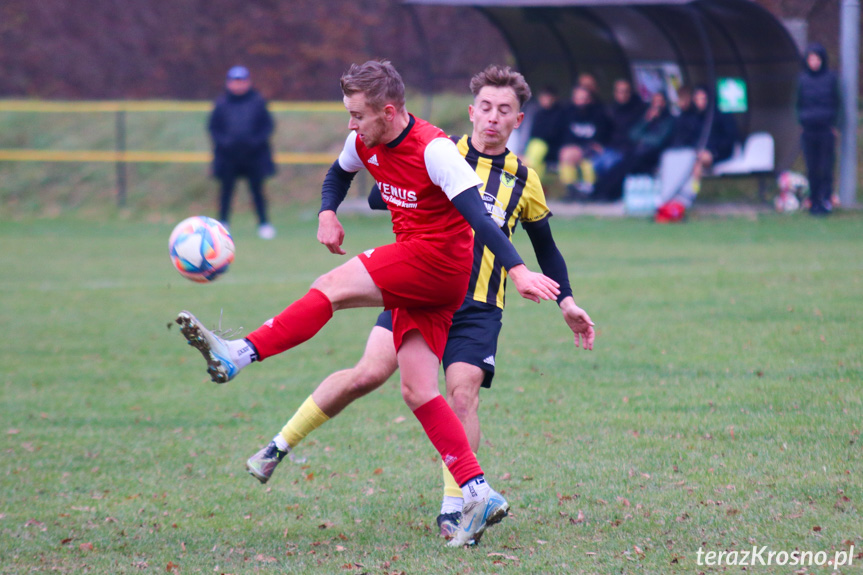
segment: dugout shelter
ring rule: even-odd
[[[674,89],[681,84],[709,86],[716,90],[719,107],[734,114],[741,136],[762,132],[770,133],[775,143],[775,166],[778,171],[789,167],[799,152],[799,134],[795,114],[795,92],[801,57],[795,42],[783,24],[769,12],[751,0],[406,0],[407,5],[465,6],[480,11],[501,33],[511,50],[515,65],[534,89],[552,84],[565,99],[581,73],[590,73],[597,79],[601,93],[610,99],[612,83],[618,78],[628,78],[643,93],[663,88],[675,102]],[[434,57],[430,55],[431,70],[434,74]],[[422,20],[413,18],[420,28]]]

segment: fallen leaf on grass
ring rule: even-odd
[[[83,543],[79,544],[79,550],[84,551],[93,551],[94,547],[92,543],[90,542],[85,542],[87,543]]]
[[[166,565],[166,572],[170,572],[179,571],[179,565],[172,562],[172,561],[168,561],[170,562]]]
[[[577,516],[577,518],[570,518],[570,523],[573,524],[580,524],[585,522],[585,515],[583,511],[579,509]]]
[[[401,423],[405,421],[406,419],[406,417],[402,416],[398,416],[392,421],[395,423]]]
[[[507,555],[503,553],[495,552],[491,552],[486,555],[489,557],[497,556],[502,557],[509,560],[515,561],[519,561],[521,560],[517,557],[512,555]]]

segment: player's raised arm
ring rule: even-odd
[[[336,214],[338,208],[345,198],[355,174],[364,166],[356,152],[356,132],[352,131],[347,137],[344,148],[339,157],[330,167],[323,182],[321,196],[321,208],[318,215],[319,221],[317,236],[318,241],[327,247],[331,253],[345,255],[345,251],[341,246],[344,239],[344,230],[339,221]]]
[[[560,292],[557,299],[562,314],[565,321],[574,334],[576,347],[582,347],[587,350],[592,350],[595,337],[594,324],[587,313],[574,302],[565,261],[555,243],[547,217],[535,223],[524,223],[523,226],[531,241],[540,267],[544,273],[556,281],[560,287]]]
[[[521,296],[534,301],[555,299],[559,293],[558,283],[542,274],[530,271],[525,265],[512,244],[503,232],[493,221],[480,197],[478,188],[479,178],[463,158],[452,141],[445,138],[440,138],[429,144],[425,152],[425,162],[433,182],[441,187],[458,210],[474,230],[477,238],[491,250],[507,271]]]

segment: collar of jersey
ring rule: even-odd
[[[415,117],[411,114],[409,114],[409,123],[396,139],[386,144],[387,148],[394,148],[405,139],[412,128],[416,122]]]
[[[492,160],[500,158],[505,158],[510,152],[508,148],[504,148],[506,149],[501,154],[495,155],[491,155],[480,152],[473,146],[471,137],[467,135],[467,142],[469,150],[481,157],[487,158]]]

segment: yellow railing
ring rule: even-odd
[[[131,163],[208,163],[212,158],[211,152],[125,150],[124,133],[125,112],[210,112],[213,102],[201,101],[180,102],[176,101],[50,101],[28,100],[0,100],[0,112],[75,113],[113,113],[117,115],[117,140],[115,150],[55,150],[33,149],[0,149],[0,161],[21,162],[97,162],[122,164]],[[344,112],[344,104],[337,102],[270,102],[268,107],[273,112]],[[277,164],[290,165],[328,165],[334,161],[336,155],[329,153],[277,153],[274,159]]]
[[[61,101],[19,100],[9,99],[0,101],[0,111],[37,112],[116,112],[120,111],[137,112],[152,112],[156,111],[175,112],[188,112],[192,111],[207,112],[212,109],[213,103],[208,101],[182,101],[160,100],[134,101],[123,100],[119,101]],[[274,112],[345,112],[342,102],[291,102],[275,101],[268,104],[269,109]]]
[[[113,150],[0,149],[0,162],[37,162],[112,163],[116,165],[117,200],[120,207],[126,204],[127,188],[126,165],[133,163],[205,164],[212,160],[212,153],[200,151],[172,151],[126,150],[126,114],[140,112],[209,112],[214,104],[207,101],[64,101],[16,100],[0,100],[0,112],[47,113],[108,113],[114,115],[115,133]],[[344,112],[343,104],[339,102],[271,102],[267,105],[272,113],[329,113]],[[274,159],[277,164],[290,165],[329,165],[334,161],[336,153],[276,153]]]

